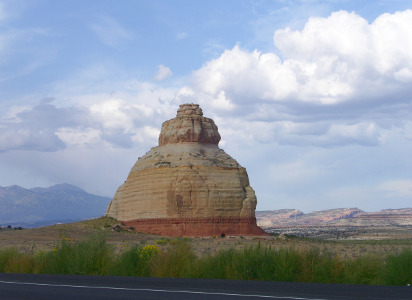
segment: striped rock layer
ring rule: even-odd
[[[113,199],[107,209],[106,215],[113,217],[124,223],[128,227],[134,227],[136,231],[161,235],[180,236],[254,235],[261,235],[266,233],[256,225],[255,210],[257,201],[254,191],[250,186],[246,169],[242,167],[231,157],[218,147],[220,136],[218,129],[213,120],[203,117],[201,108],[195,104],[182,104],[179,109],[176,117],[163,123],[159,139],[159,146],[154,147],[137,161],[131,170],[125,183],[119,187]]]

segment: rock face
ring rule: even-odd
[[[301,225],[312,225],[325,224],[342,219],[353,218],[359,215],[365,214],[365,212],[357,208],[340,208],[338,209],[332,209],[320,211],[317,211],[306,214],[300,211],[293,209],[288,209],[269,211],[262,211],[256,212],[257,219],[257,223],[263,228],[268,228],[276,226]]]
[[[272,227],[278,225],[284,225],[285,223],[289,223],[295,221],[299,218],[305,214],[303,212],[295,209],[280,209],[282,210],[259,211],[255,212],[257,220],[257,224],[263,228],[267,228]]]
[[[358,208],[339,208],[337,209],[332,209],[312,212],[307,214],[295,209],[288,209],[265,211],[256,211],[257,224],[269,232],[271,228],[289,226],[299,226],[312,225],[316,226],[339,225],[367,226],[392,225],[412,225],[412,208],[392,209],[386,209],[375,212],[366,212]]]
[[[178,110],[176,118],[167,121],[163,123],[159,139],[159,146],[153,148],[136,162],[124,184],[119,187],[113,199],[107,209],[106,215],[115,218],[138,231],[163,235],[184,236],[251,235],[264,235],[264,231],[256,225],[255,210],[257,201],[254,191],[250,186],[246,170],[242,167],[231,157],[217,146],[221,138],[217,127],[212,119],[204,117],[201,108],[196,104],[182,104]]]

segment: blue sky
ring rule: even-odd
[[[111,197],[126,177],[135,161],[156,144],[162,122],[174,117],[179,104],[189,102],[199,103],[206,116],[214,119],[222,136],[220,146],[248,170],[251,184],[258,196],[258,210],[292,208],[308,211],[344,207],[357,207],[369,211],[390,208],[411,207],[412,200],[412,1],[102,1],[0,0],[0,187],[16,184],[26,187],[47,186],[64,182],[77,185],[92,193]]]

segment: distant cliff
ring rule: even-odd
[[[53,223],[54,222],[62,222],[66,220],[77,220],[102,216],[111,198],[103,197],[90,194],[75,186],[67,184],[59,184],[48,188],[38,188],[26,189],[16,185],[5,187],[0,187],[0,225],[5,226],[11,224],[17,224],[27,226],[33,226]]]
[[[394,209],[387,209],[376,212],[366,212],[357,208],[339,208],[335,209],[317,211],[305,214],[299,210],[291,209],[287,209],[267,211],[256,211],[257,224],[263,228],[266,228],[278,226],[299,225],[320,225],[325,224],[346,225],[360,223],[371,224],[375,222],[384,223],[382,220],[389,220],[412,219],[412,208]]]

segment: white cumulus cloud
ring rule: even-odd
[[[386,94],[390,95],[393,90],[410,90],[412,75],[412,9],[392,14],[383,14],[370,24],[358,14],[341,11],[335,12],[326,18],[310,18],[302,30],[293,31],[288,28],[277,30],[274,34],[274,43],[281,53],[280,57],[274,53],[263,53],[257,50],[250,52],[237,45],[232,50],[227,50],[218,58],[207,63],[199,70],[194,73],[194,83],[200,91],[216,96],[223,90],[228,97],[242,101],[253,99],[264,101],[282,101],[290,99],[312,103],[325,104],[329,105],[356,99]]]
[[[157,81],[161,81],[168,78],[172,76],[173,74],[170,68],[167,67],[163,65],[159,65],[158,68],[158,70],[154,78]]]
[[[331,147],[355,144],[363,146],[378,146],[385,143],[390,130],[397,128],[404,131],[406,137],[411,136],[403,128],[410,117],[409,109],[412,90],[412,17],[412,9],[390,14],[384,14],[370,22],[353,12],[341,11],[334,12],[328,17],[310,17],[301,30],[281,29],[276,30],[273,35],[275,46],[279,49],[279,53],[245,49],[238,45],[222,53],[218,58],[208,61],[199,69],[193,73],[192,95],[206,108],[218,112],[226,121],[228,127],[238,124],[237,119],[242,118],[242,130],[255,141],[274,142],[285,145],[308,145],[324,147]]]
[[[200,91],[217,96],[223,91],[230,97],[236,97],[240,101],[251,98],[264,99],[272,99],[281,100],[291,96],[296,89],[296,81],[295,74],[288,68],[283,65],[279,57],[272,53],[263,54],[256,50],[251,53],[243,50],[237,45],[231,50],[226,50],[219,58],[209,62],[199,70],[194,73],[194,84]]]
[[[62,127],[57,130],[55,134],[64,142],[66,146],[77,148],[94,148],[98,145],[102,145],[100,135],[101,135],[101,131],[95,128],[83,128],[79,127],[75,128],[67,127]]]

